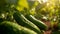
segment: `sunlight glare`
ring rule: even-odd
[[[48,1],[49,0],[38,0],[39,3],[43,3],[42,2],[44,3]]]
[[[43,0],[43,3],[47,2],[49,0]]]

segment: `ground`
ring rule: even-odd
[[[50,28],[50,21],[41,20],[48,26],[48,30],[44,31],[44,34],[51,34],[52,30]]]

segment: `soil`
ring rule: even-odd
[[[52,31],[50,29],[50,22],[49,21],[45,21],[47,22],[43,22],[48,26],[49,29],[48,30],[43,33],[45,34],[51,34]]]
[[[44,34],[51,34],[52,30],[50,28],[50,21],[41,20],[48,26],[48,30],[44,31]]]
[[[49,31],[45,31],[44,34],[51,34],[51,30],[47,30]]]

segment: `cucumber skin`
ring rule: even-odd
[[[50,34],[60,34],[60,31],[54,31]]]
[[[57,24],[57,29],[60,30],[60,23]]]
[[[26,15],[25,17],[36,25],[41,29],[43,30],[47,30],[48,28],[48,26],[44,23],[41,21],[36,19],[34,16],[30,15]]]
[[[0,26],[0,34],[38,34],[32,30],[29,29],[25,27],[21,26],[16,23],[11,22],[7,21],[5,21],[1,23]]]
[[[26,27],[38,33],[39,34],[41,33],[40,29],[34,24],[25,18],[24,15],[18,12],[17,12],[13,14],[13,16],[17,23],[22,26]]]

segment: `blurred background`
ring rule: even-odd
[[[3,18],[4,20],[13,21],[14,21],[12,14],[14,13],[14,9],[16,9],[22,13],[22,14],[27,15],[25,14],[30,14],[36,17],[37,19],[42,21],[48,25],[48,27],[54,27],[55,26],[56,28],[56,26],[60,21],[60,0],[0,0],[0,19]],[[2,21],[1,19],[0,22]],[[53,29],[54,28],[52,28],[52,29]]]

